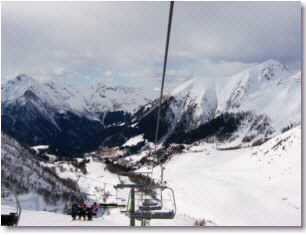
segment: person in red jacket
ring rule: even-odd
[[[92,210],[94,215],[96,215],[98,210],[98,207],[95,201],[94,204],[92,206]]]
[[[90,208],[88,215],[88,220],[92,221],[92,217],[93,215],[97,215],[98,209],[98,207],[95,201],[92,206]]]
[[[82,216],[84,220],[86,220],[85,215],[86,217],[87,207],[85,203],[82,203],[80,207],[79,215],[79,219],[80,221]]]

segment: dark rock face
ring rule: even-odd
[[[142,135],[142,133],[144,134],[144,138],[151,142],[154,142],[156,132],[156,128],[158,112],[158,106],[155,106],[150,112],[145,115],[143,114],[144,115],[135,114],[135,116],[138,115],[141,117],[138,121],[137,125],[135,127],[139,130]],[[170,132],[172,127],[172,123],[171,122],[174,117],[174,116],[169,108],[172,100],[171,98],[169,99],[164,101],[162,105],[161,112],[160,122],[159,125],[158,140],[159,140]]]
[[[248,143],[252,141],[255,136],[262,138],[266,138],[273,133],[274,130],[271,127],[267,116],[263,115],[258,116],[251,112],[241,112],[239,113],[225,113],[220,115],[192,130],[186,130],[186,123],[188,124],[189,117],[188,112],[173,129],[172,126],[171,119],[163,118],[161,119],[159,136],[158,141],[164,143],[164,146],[175,143],[176,144],[191,144],[198,141],[215,142],[230,142],[238,138],[241,138],[243,143]],[[125,125],[108,127],[99,133],[93,136],[88,142],[87,146],[90,146],[90,151],[101,145],[108,147],[115,147],[123,145],[129,139],[138,135],[143,134],[145,139],[151,142],[154,142],[156,125],[157,107],[145,115],[142,115],[137,112],[138,118],[132,117],[133,122],[137,121],[134,126],[127,122]],[[166,112],[167,107],[166,102],[162,112],[162,113]],[[239,129],[248,130],[246,134],[243,132],[239,132]]]
[[[185,133],[180,129],[178,128],[176,132],[175,132],[167,139],[166,143],[190,144],[200,140],[204,140],[208,138],[215,137],[217,141],[226,141],[230,139],[233,134],[237,131],[242,121],[246,118],[247,114],[241,113],[235,115],[226,113],[227,114],[222,114],[216,118],[208,122],[189,132]]]
[[[107,126],[120,123],[127,121],[130,117],[131,116],[130,114],[123,111],[114,111],[112,112],[106,112],[104,119],[104,125]]]
[[[69,112],[63,114],[59,113],[55,113],[52,121],[44,115],[43,116],[38,108],[28,103],[26,106],[16,105],[8,107],[2,107],[2,115],[1,128],[7,133],[15,137],[17,140],[22,142],[29,146],[32,146],[45,144],[53,146],[67,153],[71,153],[82,152],[82,145],[89,138],[96,133],[104,129],[104,127],[101,122],[88,119]]]

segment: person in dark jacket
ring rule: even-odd
[[[84,220],[86,220],[86,216],[87,206],[85,203],[82,203],[80,207],[79,215],[79,219],[80,221],[82,216]]]
[[[76,202],[72,202],[74,203],[70,206],[71,213],[71,217],[72,215],[73,220],[76,220],[76,215],[78,214],[79,208],[79,207]]]

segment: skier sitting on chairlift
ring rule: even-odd
[[[85,221],[86,219],[86,215],[87,207],[85,203],[82,203],[80,208],[79,215],[79,219],[77,220],[81,220],[81,218],[82,216]]]
[[[79,209],[79,207],[75,201],[74,201],[72,205],[70,207],[71,213],[71,217],[72,215],[73,220],[76,220],[76,217],[78,213]]]
[[[98,207],[95,201],[94,204],[92,206],[92,210],[94,215],[96,215],[98,210]]]
[[[88,220],[92,221],[92,217],[93,215],[97,215],[98,207],[95,201],[94,204],[91,206],[89,211],[88,212]]]

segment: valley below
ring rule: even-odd
[[[164,226],[194,226],[199,221],[205,221],[204,225],[209,226],[300,226],[301,220],[301,127],[298,126],[268,141],[260,146],[230,150],[219,150],[215,144],[199,144],[191,146],[179,154],[172,155],[171,160],[164,163],[164,179],[168,186],[174,190],[177,208],[177,213],[174,220],[152,220],[149,225]],[[106,165],[96,157],[88,156],[86,166],[87,173],[83,174],[80,169],[75,168],[67,162],[43,163],[50,167],[54,167],[61,178],[70,178],[77,181],[81,192],[87,193],[92,200],[112,202],[116,202],[114,185],[119,184],[118,176],[108,171]],[[32,198],[26,195],[21,195],[20,199],[23,210],[20,221],[20,225],[76,226],[128,226],[129,218],[120,212],[120,208],[110,209],[108,213],[91,221],[72,221],[70,216],[62,212],[63,205],[44,207],[43,203],[39,208],[32,205],[37,200],[37,196]],[[129,189],[117,190],[117,197],[122,199],[121,203],[127,203]],[[156,165],[153,169],[153,178],[159,181],[160,173],[160,167]],[[148,171],[148,166],[136,171]],[[35,216],[35,221],[29,220]],[[130,182],[126,176],[126,182]]]

